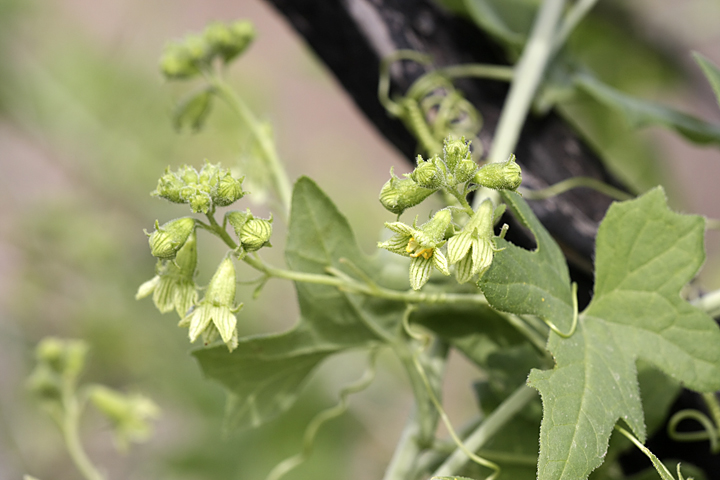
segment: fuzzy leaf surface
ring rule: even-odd
[[[233,395],[229,407],[229,418],[234,427],[243,428],[260,425],[286,410],[295,402],[302,386],[312,371],[328,356],[346,349],[364,347],[380,341],[383,329],[397,321],[403,308],[402,304],[347,294],[331,286],[295,282],[302,317],[292,330],[283,333],[252,336],[239,339],[238,347],[230,354],[224,346],[198,350],[193,353],[198,360],[205,375],[222,383]],[[349,259],[358,267],[369,272],[371,261],[359,250],[353,233],[346,219],[315,183],[306,178],[302,178],[295,184],[286,252],[287,263],[292,270],[323,275],[327,266],[342,267],[339,258]],[[366,325],[377,325],[378,330],[371,329]]]
[[[568,270],[563,254],[557,244],[521,197],[513,192],[502,192],[503,198],[517,219],[533,233],[537,246],[536,251],[529,251],[501,239],[497,239],[497,247],[504,249],[496,253],[490,268],[481,279],[479,285],[491,306],[497,310],[517,314],[532,314],[553,322],[562,331],[570,331],[573,315],[573,303],[572,292]]]
[[[595,293],[592,302],[581,316],[576,333],[566,340],[551,332],[548,348],[556,360],[555,369],[547,371],[532,370],[528,383],[540,391],[543,403],[538,474],[539,480],[584,479],[604,461],[611,431],[618,419],[622,419],[643,443],[646,435],[635,361],[641,359],[693,390],[710,391],[720,389],[720,331],[711,317],[680,298],[680,290],[695,274],[704,260],[704,220],[698,216],[681,215],[668,210],[664,190],[657,188],[637,199],[612,205],[599,228],[597,240]]]

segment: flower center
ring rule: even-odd
[[[406,248],[406,252],[410,254],[410,257],[416,258],[422,255],[426,259],[432,258],[434,248],[423,248],[414,238],[410,238],[410,239]]]

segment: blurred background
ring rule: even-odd
[[[187,213],[183,207],[149,197],[166,165],[201,164],[204,158],[234,167],[247,160],[246,135],[219,102],[202,134],[174,132],[169,118],[173,103],[188,86],[164,83],[157,70],[157,59],[166,41],[203,28],[208,21],[247,18],[254,22],[259,33],[254,45],[231,69],[231,82],[259,115],[273,123],[281,157],[293,179],[305,174],[315,179],[348,217],[364,250],[371,254],[383,222],[393,218],[375,201],[392,165],[397,173],[409,171],[409,165],[359,114],[358,110],[277,13],[261,0],[59,0],[0,0],[0,213],[0,479],[16,479],[26,472],[42,479],[62,480],[79,478],[66,456],[59,432],[28,395],[23,384],[33,365],[33,346],[46,335],[86,339],[92,348],[85,379],[151,396],[164,412],[150,441],[122,455],[115,452],[109,426],[89,408],[82,430],[90,455],[115,479],[262,479],[278,461],[300,450],[302,431],[313,414],[334,403],[337,386],[355,380],[364,368],[364,358],[349,353],[322,367],[291,412],[255,431],[222,436],[224,394],[219,386],[204,380],[189,352],[186,330],[177,328],[174,314],[160,315],[149,300],[134,301],[136,288],[155,274],[143,229]],[[696,49],[720,65],[720,2],[716,0],[637,0],[626,7],[629,24],[656,49],[637,74],[608,70],[647,95],[710,120],[720,121],[720,109],[688,52]],[[350,412],[322,429],[313,458],[286,478],[323,480],[380,478],[404,422],[411,400],[398,366],[387,356],[373,387],[352,399]],[[642,133],[638,152],[658,159],[656,174],[666,182],[674,209],[720,218],[720,153],[717,149],[692,147],[672,135],[653,129]],[[297,315],[292,285],[273,280],[255,302],[248,287],[237,294],[247,304],[239,316],[240,335],[290,328]],[[459,424],[474,409],[468,385],[475,374],[460,358],[453,358],[446,394],[450,416]],[[199,284],[205,284],[225,251],[215,240],[201,236]],[[709,262],[701,277],[704,288],[720,288],[718,234],[708,234]],[[284,224],[275,222],[274,247],[264,256],[281,266]],[[265,217],[273,204],[253,205],[250,194],[238,206]]]

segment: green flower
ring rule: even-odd
[[[218,334],[231,352],[237,347],[238,338],[236,313],[241,309],[243,305],[233,306],[236,288],[236,277],[235,268],[232,260],[228,255],[221,263],[209,283],[205,296],[198,306],[184,317],[179,323],[179,327],[189,327],[189,338],[192,343],[202,334],[205,344],[210,343]]]
[[[400,255],[412,258],[409,275],[411,285],[414,290],[420,289],[429,279],[433,266],[445,275],[449,275],[447,259],[440,248],[445,242],[445,235],[452,222],[452,216],[449,210],[444,209],[437,212],[430,221],[417,228],[416,223],[411,227],[401,222],[388,223],[384,225],[396,234],[387,241],[378,243],[378,247],[383,248]]]
[[[143,442],[152,434],[149,420],[159,417],[160,409],[152,400],[140,394],[125,394],[101,385],[95,385],[90,392],[90,401],[110,420],[115,436],[115,441],[119,450],[123,451],[127,450],[129,442]]]
[[[158,262],[157,275],[140,286],[136,295],[136,299],[141,299],[153,294],[153,301],[157,309],[164,314],[175,309],[182,319],[197,301],[197,292],[194,278],[197,262],[196,232],[193,232],[183,246],[177,253],[174,261]]]
[[[449,264],[457,264],[456,276],[459,283],[465,283],[469,281],[476,275],[482,276],[492,263],[494,253],[496,249],[493,242],[493,223],[494,211],[492,202],[488,199],[482,202],[473,216],[460,233],[450,238],[447,247]]]

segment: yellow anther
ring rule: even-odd
[[[433,248],[421,248],[421,245],[413,238],[411,238],[406,248],[406,252],[409,253],[411,258],[416,258],[422,255],[426,259],[432,258],[433,253]]]

